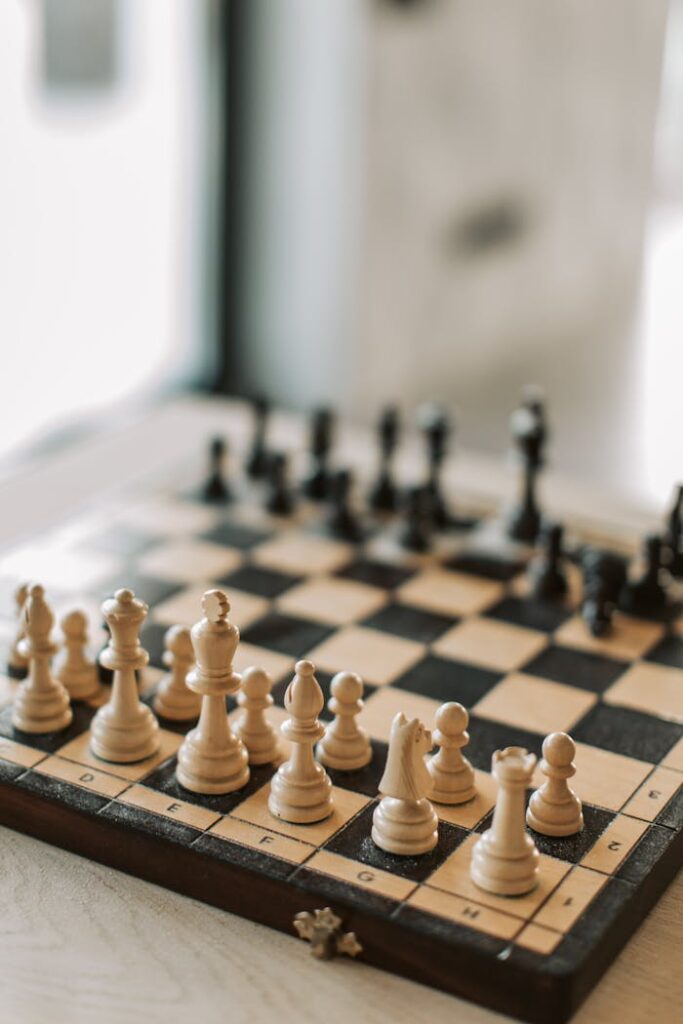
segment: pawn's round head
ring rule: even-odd
[[[361,677],[354,672],[343,671],[336,674],[331,681],[330,690],[332,696],[341,702],[350,704],[362,699],[363,693],[363,683]]]
[[[87,618],[83,611],[78,609],[74,609],[63,616],[61,620],[61,627],[64,634],[69,637],[80,637],[85,635],[87,628]]]
[[[191,632],[188,627],[180,625],[172,625],[166,632],[164,638],[164,643],[167,650],[178,657],[194,659],[194,655],[191,638]]]
[[[556,767],[568,766],[573,761],[576,749],[575,744],[571,737],[567,734],[563,732],[557,732],[551,734],[544,740],[542,749],[544,759],[550,764]]]
[[[242,689],[245,695],[250,698],[262,699],[269,695],[272,687],[272,681],[266,671],[257,667],[248,667],[242,675]]]
[[[467,711],[464,706],[456,702],[447,702],[439,707],[436,713],[435,720],[436,728],[445,735],[457,734],[466,730],[469,722],[469,716]]]
[[[40,584],[35,583],[31,585],[29,589],[28,596],[33,599],[40,599],[44,598],[45,592],[44,587]]]

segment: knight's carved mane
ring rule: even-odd
[[[378,788],[382,795],[407,800],[418,800],[427,796],[431,787],[431,778],[424,762],[424,756],[431,747],[431,735],[418,719],[407,720],[401,711],[393,719],[385,769]]]

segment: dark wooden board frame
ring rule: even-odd
[[[678,831],[652,873],[638,886],[638,891],[612,919],[596,949],[571,969],[544,972],[538,968],[547,959],[521,949],[518,959],[498,960],[494,978],[490,953],[482,953],[475,943],[446,941],[413,928],[414,942],[407,941],[411,933],[410,920],[384,917],[339,900],[327,900],[289,880],[268,877],[247,864],[234,863],[74,807],[18,786],[13,780],[1,780],[0,785],[0,824],[158,885],[292,935],[294,914],[329,904],[341,915],[345,928],[355,931],[363,947],[362,958],[365,962],[535,1024],[561,1024],[569,1019],[615,958],[677,872],[683,858],[683,831]],[[457,979],[451,967],[457,957]]]

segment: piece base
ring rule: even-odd
[[[276,800],[271,794],[268,803],[268,809],[273,816],[284,821],[296,824],[312,824],[325,819],[330,816],[333,810],[333,802],[331,797],[318,804],[306,807],[299,807]]]
[[[247,766],[240,774],[225,777],[220,779],[203,777],[186,771],[179,765],[176,772],[177,780],[181,786],[191,792],[208,795],[221,795],[231,793],[244,787],[249,780],[250,774]]]
[[[546,822],[539,818],[528,807],[526,815],[526,822],[529,827],[539,834],[554,837],[564,837],[576,834],[582,831],[584,826],[584,822],[582,814],[572,822],[554,824]]]

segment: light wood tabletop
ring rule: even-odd
[[[507,1019],[480,1007],[344,958],[330,962],[314,961],[304,943],[0,827],[2,923],[0,927],[0,1024],[121,1024],[143,1020],[148,1024],[196,1021],[206,1024],[319,1023],[322,1006],[327,1024],[362,1022],[493,1024]],[[683,876],[679,876],[574,1018],[572,1024],[677,1024],[683,1004],[681,953],[683,946]]]

